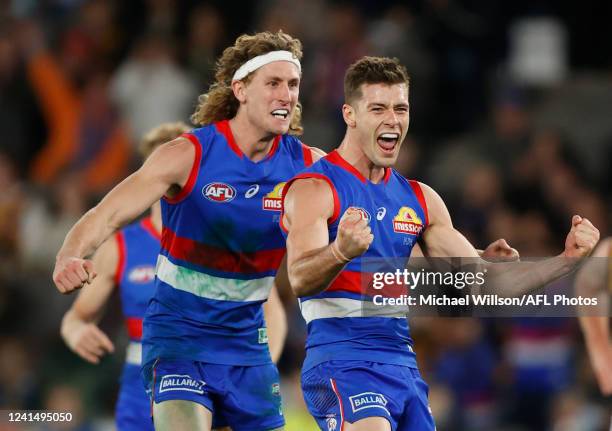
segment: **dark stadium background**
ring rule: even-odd
[[[136,145],[141,132],[166,120],[187,120],[198,98],[212,80],[214,59],[239,33],[282,29],[303,40],[304,51],[301,99],[304,107],[305,143],[330,151],[342,138],[342,78],[345,67],[363,54],[398,56],[411,73],[411,126],[397,169],[432,186],[445,198],[457,227],[479,248],[502,236],[525,256],[546,256],[560,252],[574,212],[591,219],[604,236],[610,234],[612,130],[612,2],[593,2],[452,0],[327,2],[322,0],[204,2],[169,0],[128,1],[36,0],[0,0],[0,382],[0,409],[54,409],[74,412],[73,430],[112,429],[112,413],[122,354],[117,353],[96,366],[87,365],[66,349],[58,335],[61,316],[74,298],[59,295],[50,281],[54,257],[69,227],[114,184],[137,166]],[[611,407],[598,393],[576,319],[419,319],[411,322],[421,370],[430,386],[430,399],[439,430],[605,430]],[[298,383],[305,329],[293,298],[285,298],[291,327],[280,366],[288,431],[313,429],[304,408]],[[102,325],[121,344],[125,336],[115,300]]]

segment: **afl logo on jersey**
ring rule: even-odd
[[[371,217],[367,210],[361,207],[349,207],[347,210],[355,211],[359,213],[362,219],[366,220],[369,223],[371,221]]]
[[[142,266],[138,266],[131,270],[128,275],[128,280],[133,283],[139,284],[143,284],[151,282],[155,277],[155,267],[148,265],[144,265]]]
[[[267,194],[263,197],[262,206],[263,210],[274,211],[281,211],[282,207],[282,194],[283,188],[287,182],[282,182],[277,184],[271,192]]]
[[[210,183],[205,186],[202,191],[204,197],[211,201],[221,203],[228,202],[234,199],[236,195],[236,190],[231,186],[227,184],[218,182],[213,182],[215,183]]]
[[[417,215],[415,210],[409,207],[401,207],[396,215],[393,220],[393,228],[394,232],[406,234],[411,235],[416,235],[420,234],[423,228],[423,224],[421,219]]]

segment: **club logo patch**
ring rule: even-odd
[[[353,413],[368,408],[381,408],[388,412],[386,406],[388,402],[384,396],[379,393],[369,392],[366,392],[351,396],[350,395],[349,399]]]
[[[371,219],[371,217],[368,211],[361,207],[350,207],[349,209],[356,211],[361,215],[361,218],[365,220],[369,223]]]
[[[401,207],[396,215],[393,220],[393,228],[394,232],[406,234],[411,235],[419,235],[423,228],[423,223],[417,214],[415,210],[409,207]]]
[[[284,185],[285,187],[286,182],[281,182],[274,187],[274,189],[263,197],[262,206],[263,209],[269,211],[281,211],[282,207],[282,192]]]
[[[152,281],[155,277],[155,268],[150,265],[141,265],[143,266],[138,266],[134,268],[129,272],[128,276],[128,280],[133,283],[140,284],[144,284]]]
[[[217,182],[213,182],[215,183],[210,183],[203,187],[202,192],[205,198],[211,201],[221,203],[228,202],[234,199],[236,195],[236,190],[232,186],[225,183]]]
[[[328,431],[336,431],[338,423],[336,418],[334,417],[330,417],[326,418],[327,427]]]
[[[200,394],[204,394],[204,387],[206,384],[204,381],[195,379],[188,375],[170,374],[172,375],[166,375],[161,378],[160,383],[159,392],[178,391],[183,391],[192,392]]]

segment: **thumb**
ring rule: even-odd
[[[361,217],[360,213],[354,209],[350,208],[345,211],[345,212],[342,217],[341,220],[354,221],[358,221]]]
[[[572,227],[574,227],[578,225],[582,220],[582,217],[578,215],[574,215],[572,218]]]
[[[91,282],[97,275],[97,274],[94,269],[93,262],[90,260],[85,260],[83,265],[89,277],[87,282]]]

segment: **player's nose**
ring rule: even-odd
[[[278,86],[277,91],[277,97],[280,101],[288,103],[291,101],[291,92],[288,83],[284,82]]]

